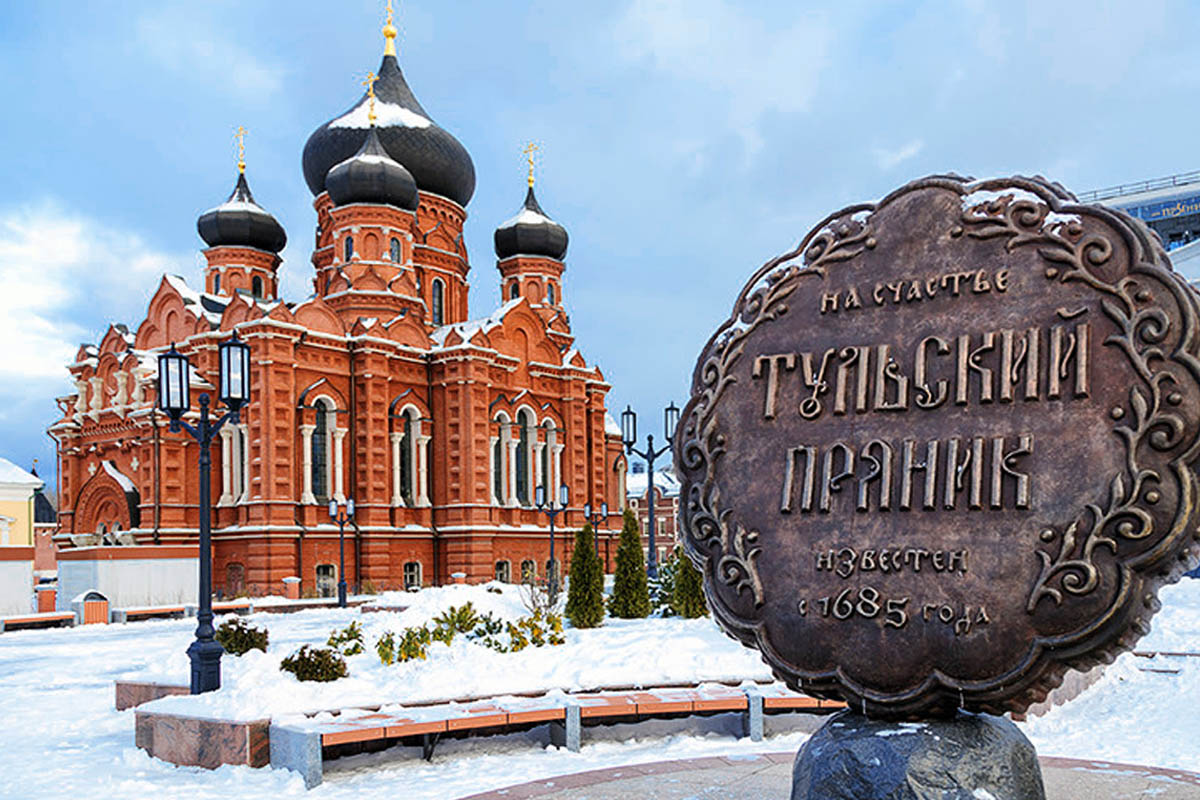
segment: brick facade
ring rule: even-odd
[[[544,576],[548,551],[548,519],[533,507],[534,486],[568,484],[571,510],[558,518],[558,549],[565,570],[585,502],[620,509],[623,454],[605,407],[609,383],[578,351],[563,304],[561,260],[515,256],[498,263],[504,305],[487,317],[469,321],[468,294],[470,267],[462,236],[467,211],[445,197],[422,191],[417,211],[359,202],[336,207],[324,191],[315,198],[317,228],[312,255],[315,297],[294,304],[277,298],[280,260],[273,252],[229,245],[207,248],[203,293],[190,289],[181,278],[164,277],[137,329],[113,325],[97,345],[83,345],[70,369],[77,392],[57,400],[63,416],[49,431],[59,445],[59,544],[139,543],[183,544],[197,541],[199,503],[214,504],[214,585],[227,594],[280,592],[284,576],[299,575],[304,591],[326,590],[336,578],[339,533],[327,516],[328,499],[355,499],[356,524],[347,530],[346,580],[380,589],[401,587],[418,574],[423,584],[441,584],[460,571],[472,581],[491,579],[503,561],[514,580],[527,560]],[[252,350],[252,399],[237,427],[227,425],[213,447],[212,497],[198,497],[197,445],[185,434],[170,434],[165,417],[155,409],[157,355],[173,343],[194,365],[193,402],[217,383],[217,344],[235,332]],[[616,510],[603,527],[620,530]]]

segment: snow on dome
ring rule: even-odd
[[[553,224],[553,220],[538,212],[527,208],[522,208],[520,212],[516,215],[497,226],[497,230],[512,228],[520,224]]]
[[[381,127],[396,126],[415,128],[426,128],[432,125],[432,121],[418,113],[399,105],[377,100],[375,105],[376,125]],[[329,123],[329,127],[366,129],[372,127],[369,118],[369,100],[365,99],[344,115],[335,119]]]

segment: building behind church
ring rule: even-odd
[[[531,174],[523,206],[493,234],[503,306],[473,319],[468,308],[469,262],[462,234],[476,179],[468,151],[420,105],[399,67],[389,19],[384,59],[367,94],[313,133],[303,149],[303,174],[315,198],[316,226],[310,268],[280,262],[287,234],[252,194],[242,160],[231,197],[197,220],[207,265],[199,289],[174,276],[164,276],[140,325],[113,324],[98,343],[82,345],[70,369],[76,392],[57,401],[63,416],[49,429],[59,448],[59,546],[195,543],[199,512],[197,446],[186,434],[169,433],[165,417],[155,409],[157,356],[173,344],[192,361],[192,399],[216,389],[217,345],[235,334],[252,348],[251,401],[237,425],[225,425],[213,450],[214,586],[225,594],[277,592],[283,577],[299,575],[306,593],[331,591],[338,578],[338,531],[328,518],[328,501],[356,500],[356,515],[347,531],[346,580],[365,589],[437,584],[460,572],[475,580],[548,574],[548,518],[534,507],[536,487],[569,487],[569,511],[556,521],[562,570],[585,504],[607,503],[613,518],[601,527],[616,533],[625,496],[621,435],[605,410],[609,386],[599,368],[585,360],[572,335],[564,283],[567,231],[538,206]],[[279,270],[312,269],[313,295],[297,302],[279,296]]]

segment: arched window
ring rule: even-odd
[[[324,503],[328,501],[328,410],[324,401],[317,401],[315,409],[315,429],[312,435],[312,447],[311,476],[312,492],[319,502]]]
[[[536,566],[534,561],[529,559],[521,561],[521,582],[526,583],[533,582],[536,578]]]
[[[351,261],[354,253],[354,246],[352,237],[347,236],[344,242],[344,261],[347,262]]]
[[[213,282],[213,294],[220,294],[221,278],[220,274],[215,274]]]
[[[555,292],[555,288],[553,284],[548,283],[546,292],[547,300],[548,304],[554,305],[556,302]]]
[[[517,499],[520,504],[526,506],[530,505],[531,496],[530,487],[530,450],[531,446],[530,435],[533,428],[528,411],[523,410],[519,413],[517,421],[519,437],[516,455],[516,489]]]
[[[511,563],[507,560],[500,560],[495,563],[494,577],[496,581],[507,583],[511,581]]]
[[[413,428],[413,421],[412,412],[403,414],[402,433],[400,444],[400,480],[401,496],[405,505],[409,507],[413,507],[413,478],[415,438]]]
[[[399,239],[393,236],[390,240],[390,260],[394,263],[400,263],[402,259],[402,254],[401,245]]]
[[[420,562],[406,562],[403,566],[403,574],[404,586],[405,590],[418,589],[422,586],[422,566]]]
[[[254,276],[252,279],[252,295],[256,298],[263,298],[263,281],[261,276]]]
[[[441,326],[444,322],[444,282],[440,279],[435,279],[432,283],[432,318],[434,326]]]
[[[511,299],[517,299],[519,296],[519,287],[518,282],[513,282],[510,287],[509,294]]]

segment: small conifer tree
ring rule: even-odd
[[[609,611],[612,616],[620,618],[643,618],[649,615],[651,608],[647,578],[641,544],[640,527],[631,510],[627,508],[624,513],[624,522],[620,537],[616,560],[613,592],[609,605]]]
[[[593,546],[593,531],[590,523],[586,523],[576,535],[569,576],[568,598],[565,609],[566,616],[574,628],[591,628],[600,625],[604,616],[603,597],[603,573],[602,566]]]
[[[684,553],[682,547],[677,547],[672,558],[673,573],[674,577],[670,602],[673,611],[680,616],[686,618],[695,618],[706,615],[708,612],[703,592],[702,575]]]

